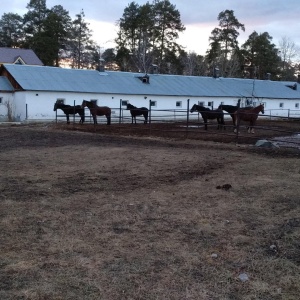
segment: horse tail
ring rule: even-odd
[[[147,108],[144,113],[145,122],[143,123],[147,124],[148,120],[148,114],[149,112]]]

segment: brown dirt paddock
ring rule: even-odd
[[[182,124],[151,124],[151,133],[145,124],[105,125],[42,124],[0,127],[1,148],[0,163],[1,264],[0,299],[146,299],[255,299],[290,300],[299,299],[300,287],[300,209],[299,205],[300,185],[300,151],[295,148],[262,149],[253,146],[255,139],[270,138],[299,130],[299,122],[277,122],[274,126],[283,132],[272,132],[263,128],[257,129],[253,139],[244,134],[237,146],[233,132],[223,135],[211,126],[206,134],[202,128],[194,128],[187,133]],[[241,281],[240,274],[246,274],[248,280]],[[259,121],[260,126],[268,126]]]

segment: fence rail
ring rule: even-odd
[[[149,102],[149,109],[148,124],[141,126],[135,126],[134,129],[138,132],[142,132],[149,135],[159,132],[179,134],[185,138],[198,135],[205,136],[213,136],[222,134],[223,137],[229,138],[237,143],[243,142],[246,138],[249,141],[254,141],[258,139],[258,135],[243,134],[246,130],[247,125],[241,124],[237,133],[233,133],[233,123],[230,114],[224,112],[225,124],[225,130],[221,131],[217,130],[211,130],[218,127],[215,121],[207,122],[208,130],[204,130],[204,123],[200,113],[190,113],[189,108],[189,101],[186,109],[154,109]],[[267,120],[268,124],[254,126],[256,131],[272,132],[271,136],[277,136],[281,134],[284,136],[291,135],[296,135],[300,133],[300,111],[294,110],[286,110],[286,114],[282,117],[273,112],[278,110],[265,110],[265,114],[259,114],[258,120]],[[111,121],[111,125],[117,125],[118,131],[127,131],[132,129],[127,126],[132,122],[130,111],[124,108],[120,104],[120,108],[111,108],[112,112]],[[292,130],[288,130],[280,127],[280,121],[295,121],[299,126],[294,126]],[[93,119],[88,109],[86,109],[85,120],[85,124],[93,124]],[[97,118],[98,125],[102,125],[106,124],[106,119],[104,115]],[[56,114],[56,122],[66,120],[66,116],[62,114]],[[78,115],[73,116],[69,119],[74,123],[79,123],[80,119]],[[137,123],[144,123],[144,116],[136,116]],[[155,125],[161,125],[168,124],[168,127],[158,127]]]

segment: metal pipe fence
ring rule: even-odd
[[[236,133],[233,132],[234,126],[232,119],[229,113],[224,113],[225,123],[225,130],[217,130],[217,124],[215,120],[206,123],[208,130],[204,130],[204,123],[200,113],[190,113],[189,108],[189,99],[187,102],[187,109],[157,109],[152,107],[151,99],[149,101],[149,111],[147,124],[144,124],[144,117],[138,115],[136,119],[137,123],[133,128],[138,132],[142,132],[146,135],[151,135],[159,132],[161,135],[173,133],[175,137],[177,134],[183,138],[190,138],[194,136],[212,136],[221,135],[230,139],[237,144],[246,139],[249,141],[258,139],[256,135],[246,134],[247,125],[241,124]],[[271,114],[276,110],[265,110],[265,114],[259,114],[258,120],[267,120],[268,124],[263,126],[259,125],[254,126],[254,130],[262,130],[266,132],[272,132],[277,134],[288,135],[299,134],[300,130],[300,111],[294,110],[287,110],[286,116],[280,116]],[[113,113],[111,117],[111,125],[117,127],[119,132],[132,131],[132,127],[127,126],[132,122],[130,111],[123,107],[121,101],[119,108],[111,108]],[[299,125],[298,129],[289,130],[280,128],[280,121],[296,121]],[[87,108],[85,118],[85,124],[93,124],[93,118]],[[105,116],[97,116],[97,126],[106,125],[106,120]],[[66,120],[66,116],[56,112],[56,122]],[[73,124],[78,123],[81,116],[73,115]],[[169,125],[167,126],[160,126],[162,125]]]

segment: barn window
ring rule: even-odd
[[[295,108],[299,109],[299,103],[296,103],[295,106]],[[1,103],[1,102],[0,101],[0,103]]]
[[[284,103],[280,103],[279,106],[281,108],[285,107],[284,106]]]
[[[122,100],[121,103],[122,106],[127,106],[127,105],[129,102],[129,100]]]
[[[151,99],[150,104],[151,107],[156,107],[157,105],[157,101],[152,101]]]
[[[212,106],[213,102],[209,101],[208,104],[208,106]]]
[[[205,106],[205,102],[201,101],[200,101],[197,103],[201,106]]]
[[[56,102],[56,103],[60,104],[64,104],[65,100],[66,99],[61,98],[58,98]]]
[[[1,97],[0,97],[0,103],[4,103],[2,102],[3,98]]]
[[[182,107],[182,101],[176,101],[176,107]]]

